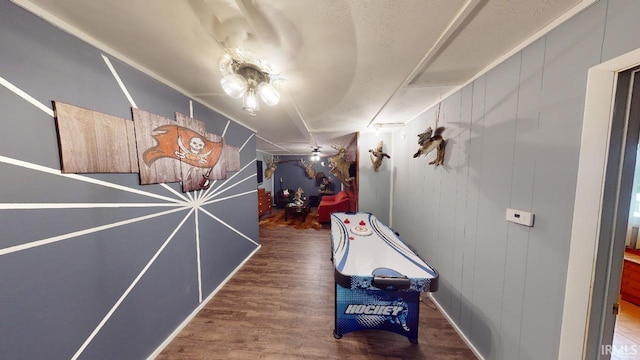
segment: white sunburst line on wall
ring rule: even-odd
[[[209,192],[209,191],[214,184],[215,186],[215,184],[217,180],[213,180],[215,181],[211,181],[208,188],[206,189],[201,190],[197,199],[198,199],[198,201],[202,202]]]
[[[217,221],[237,234],[251,242],[257,246],[259,246],[259,244],[255,241],[222,220],[217,217],[205,209],[204,208],[200,208],[201,211],[213,219]]]
[[[200,201],[203,202],[207,202],[212,199],[216,197],[218,194],[223,192],[227,190],[228,188],[223,189],[219,191],[217,190],[219,189],[223,186],[230,180],[233,178],[229,178],[229,179],[221,184],[213,191],[207,196],[205,198]],[[235,184],[229,187],[230,188],[236,185]],[[240,172],[237,173],[233,175],[236,175],[240,173]],[[240,180],[243,181],[247,180],[246,179],[246,177],[244,180]],[[247,177],[250,178],[251,176]]]
[[[215,191],[219,188],[214,189],[216,190],[211,190],[213,189],[213,185],[218,181],[216,180],[210,184],[208,189],[206,190],[202,196],[197,199],[199,200],[204,201],[208,201],[215,195]],[[255,133],[252,133],[244,142],[238,151],[242,151],[247,144],[251,138],[255,136]],[[227,120],[227,124],[224,129],[222,137],[226,134],[230,122],[231,121]],[[249,162],[246,166],[238,171],[238,173],[248,166],[251,162]],[[252,162],[258,160],[256,157]],[[221,187],[226,181],[220,185]],[[237,173],[232,176],[232,177],[236,175]]]
[[[213,186],[217,184],[219,180],[214,180],[210,185],[208,189],[207,188],[200,200],[202,202],[207,201],[210,197],[213,192],[218,188]]]
[[[201,258],[200,243],[199,220],[199,208],[195,208],[195,234],[196,248],[197,270],[198,292],[198,303],[201,303],[203,298],[202,289],[202,281]]]
[[[172,188],[168,185],[164,183],[160,183],[160,185],[171,192],[177,196],[181,198],[186,202],[189,202],[189,199],[179,192]]]
[[[216,191],[211,189],[213,189],[213,185],[217,182],[217,180],[213,182],[212,182],[209,187],[204,193],[202,196],[197,199],[201,201],[206,201],[210,199],[212,197],[209,195],[212,191],[214,192]],[[252,133],[245,141],[241,147],[240,146],[239,151],[243,151],[242,150],[253,136],[255,136],[255,133]],[[225,135],[227,130],[230,123],[229,119],[224,129],[222,137],[224,138]],[[242,171],[244,168],[239,171],[238,172]],[[220,186],[224,185],[224,183],[221,185]],[[257,158],[253,160],[257,160]]]
[[[209,188],[207,188],[199,198],[199,200],[204,201],[205,201],[211,191],[212,191],[213,187],[217,182],[217,180],[215,180],[210,183]]]
[[[243,144],[240,148],[239,151],[242,151],[243,149],[247,144],[251,138],[255,136],[255,133],[252,133]]]
[[[216,179],[215,181],[211,183],[208,189],[204,192],[203,196],[199,198],[199,200],[206,201],[210,199],[212,195],[213,197],[212,190],[214,194],[217,189],[217,188],[213,190],[213,186],[217,181]],[[240,152],[242,149],[247,143],[251,137],[251,135],[245,142],[239,150]],[[224,185],[224,183],[225,183],[238,173],[244,169],[245,168],[243,168],[222,184],[220,186]],[[229,121],[228,121],[224,131],[223,130],[223,134],[226,133],[228,125],[229,125]]]
[[[221,136],[221,137],[225,138],[223,137],[225,136],[227,131],[230,124],[230,120],[227,120],[227,122]]]
[[[28,210],[51,209],[74,209],[97,208],[141,208],[164,207],[178,207],[185,206],[185,204],[169,203],[0,203],[0,210]]]
[[[112,316],[147,271],[170,242],[189,217],[194,211],[192,208],[187,215],[182,220],[164,242],[140,272],[134,280],[103,318],[93,331],[76,352],[71,359],[74,360],[78,358]]]
[[[7,80],[0,76],[0,84],[34,106],[44,112],[49,116],[54,117],[54,112],[53,110],[23,91],[13,84]]]
[[[125,220],[81,230],[75,231],[60,235],[33,241],[24,244],[16,245],[4,248],[0,248],[0,256],[37,247],[46,245],[57,242],[66,240],[85,235],[113,228],[138,222],[173,213],[180,211],[184,211],[190,209],[187,207],[180,207],[180,208],[168,210],[152,214],[142,216]]]
[[[197,201],[201,202],[208,193],[209,189],[211,189],[211,186],[216,185],[214,184],[218,181],[217,180],[213,180],[209,185],[210,186],[206,189],[203,189],[199,190],[199,195],[198,193]]]
[[[199,189],[194,191],[194,195],[195,201],[197,201],[201,199],[203,190],[201,189]]]
[[[233,179],[248,167],[249,165],[254,164],[257,159],[258,158],[254,158],[253,160],[248,163],[238,171],[213,190],[203,199],[203,201],[207,201],[213,198],[217,193],[220,188]]]
[[[239,149],[239,152],[242,151],[247,144],[251,138],[255,136],[255,133],[252,133],[245,141]],[[220,187],[217,187],[210,196],[206,197],[203,201],[207,201],[214,197],[216,194],[216,190]],[[243,170],[252,163],[254,163],[257,161],[257,157],[251,161],[237,173],[233,175],[235,176],[236,175]],[[234,186],[238,184],[234,184],[234,185],[226,189],[222,190],[218,193],[225,191]],[[228,120],[227,125],[223,133],[226,133],[227,128],[229,124]],[[220,186],[224,185],[224,183],[220,185]],[[245,179],[240,182],[247,180]],[[210,188],[208,190],[212,188],[210,186]]]
[[[178,199],[172,198],[157,194],[132,188],[125,186],[76,174],[69,174],[63,173],[59,170],[7,157],[0,155],[0,163],[4,163],[26,168],[37,171],[67,178],[98,185],[123,191],[158,199],[184,205],[183,201]]]
[[[101,55],[102,57],[117,83],[123,92],[125,96],[133,108],[138,108],[135,102],[128,91],[124,84],[119,75],[113,66],[110,60],[106,55],[102,54]]]
[[[189,198],[189,201],[192,205],[194,202],[194,198],[191,191],[185,193],[188,198]]]
[[[258,192],[257,191],[257,189],[253,189],[255,190],[252,190],[241,193],[236,194],[221,198],[215,199],[202,203],[202,205],[207,205],[218,202],[234,198],[250,194]]]
[[[255,179],[255,175],[249,175],[249,176],[241,180],[240,180],[233,184],[219,191],[212,194],[208,197],[206,201],[213,199],[220,194],[235,187],[235,186],[239,185],[244,182],[251,179]],[[258,189],[254,190],[257,191],[257,190]]]

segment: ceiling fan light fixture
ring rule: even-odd
[[[226,54],[222,57],[221,57],[218,64],[219,70],[223,76],[225,76],[233,74],[232,66],[233,62],[233,58],[230,55]]]
[[[262,100],[269,106],[274,106],[278,104],[280,100],[280,95],[273,85],[269,83],[263,82],[258,85],[258,91]]]
[[[245,110],[249,112],[250,116],[256,116],[256,111],[260,110],[259,109],[259,103],[258,103],[256,95],[255,90],[253,87],[249,87],[245,93],[244,92],[243,103],[243,110]]]
[[[248,82],[245,78],[238,74],[232,74],[225,76],[221,79],[220,83],[222,87],[226,94],[233,98],[238,98],[242,97],[245,93],[248,87]]]
[[[320,152],[318,148],[314,148],[312,151],[311,160],[316,162],[320,160]]]
[[[263,102],[269,106],[274,106],[278,104],[280,100],[280,94],[276,88],[272,85],[272,75],[268,72],[270,67],[262,58],[255,58],[238,50],[235,51],[242,55],[238,61],[228,54],[223,55],[218,64],[220,72],[223,76],[220,83],[226,94],[233,98],[243,98],[243,109],[249,112],[250,116],[256,116],[256,113],[259,109],[259,104],[256,93],[258,93]],[[278,75],[273,75],[273,81],[282,80]]]

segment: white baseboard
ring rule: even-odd
[[[474,354],[479,360],[485,360],[484,358],[470,341],[448,314],[441,306],[433,296],[432,293],[428,293],[428,295],[432,301],[450,324]]]
[[[200,304],[163,342],[146,360],[151,360],[156,358],[164,349],[186,326],[197,314],[217,293],[235,274],[261,247],[259,244],[258,247],[234,269],[224,281],[220,283],[216,289],[204,300]]]

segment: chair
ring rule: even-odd
[[[330,214],[334,212],[346,212],[350,211],[350,199],[345,191],[341,191],[334,195],[327,195],[323,196],[318,207],[318,222],[325,223],[330,221]]]

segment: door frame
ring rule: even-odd
[[[604,186],[597,253],[592,286],[590,313],[587,329],[587,341],[584,357],[588,359],[609,359],[614,350],[612,346],[617,310],[614,314],[614,308],[618,303],[624,257],[624,252],[634,180],[638,139],[640,133],[639,106],[640,99],[639,86],[634,86],[638,67],[617,74],[615,97],[609,139],[606,176],[604,180]]]
[[[609,142],[613,129],[613,115],[618,73],[636,66],[640,64],[640,48],[632,51],[591,68],[588,73],[583,124],[572,228],[559,351],[559,359],[583,359],[594,354],[587,353],[588,338],[601,330],[590,325],[590,317],[603,317],[603,310],[593,310],[593,287],[595,283],[595,273],[598,260],[602,261],[597,250],[607,244],[599,244],[601,229],[603,207],[613,205],[604,203],[605,181],[607,174],[607,160],[610,156]],[[607,291],[608,287],[594,290]]]

